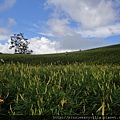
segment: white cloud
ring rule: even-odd
[[[87,49],[91,48],[96,47],[104,46],[105,44],[104,40],[88,40],[83,39],[80,35],[75,35],[77,36],[65,36],[61,37],[61,41],[53,41],[44,37],[38,38],[40,37],[36,37],[29,39],[29,41],[30,43],[28,47],[29,47],[28,50],[33,50],[33,53],[31,54],[47,54],[56,53],[60,53],[68,51],[69,52],[78,50],[83,49]],[[5,53],[12,53],[13,55],[14,51],[14,47],[13,49],[9,49],[10,45],[10,39],[7,41],[9,42],[4,45],[0,44],[0,52]]]
[[[9,18],[8,21],[8,25],[9,27],[13,26],[17,24],[15,20],[13,19],[15,18]]]
[[[92,29],[84,30],[80,29],[75,31],[78,33],[83,37],[91,37],[102,38],[106,38],[110,36],[117,35],[119,35],[120,33],[120,24],[118,23],[117,23],[113,25],[109,25],[104,27],[99,27]]]
[[[40,37],[37,37],[29,39],[30,43],[29,48],[31,50],[33,50],[33,54],[43,54],[58,53],[64,52],[69,51],[67,52],[74,51],[81,49],[88,49],[92,47],[97,47],[105,45],[105,44],[104,40],[88,40],[86,39],[85,41],[84,37],[83,39],[79,34],[75,36],[64,36],[60,37],[61,39],[61,40],[57,42],[58,41],[51,41],[51,40],[44,37],[38,38]],[[87,46],[86,44],[87,42]]]
[[[59,42],[53,41],[50,40],[44,37],[38,38],[40,37],[37,37],[29,39],[30,42],[29,49],[32,49],[33,50],[33,54],[43,54],[54,53],[58,52],[59,46],[60,46]]]
[[[0,42],[0,52],[5,53],[14,53],[14,49],[9,49],[10,45],[9,43],[5,43],[3,46]]]
[[[9,28],[10,27],[11,27],[17,24],[15,20],[13,19],[15,18],[9,18],[7,22],[6,24],[6,22],[3,18],[0,22],[2,23],[0,25],[2,25],[0,26],[0,41],[8,40],[10,36],[11,32]],[[1,27],[2,26],[3,26],[5,27]]]
[[[112,1],[104,0],[68,0],[70,1],[64,0],[47,0],[47,4],[52,8],[54,8],[55,13],[57,12],[60,16],[60,10],[62,14],[64,11],[64,15],[68,16],[73,20],[77,22],[81,23],[82,26],[87,28],[91,28],[96,27],[107,25],[114,22],[117,18],[117,12],[112,8],[114,7],[112,3]]]
[[[47,26],[48,24],[51,29],[53,35],[58,36],[63,36],[72,35],[73,34],[72,31],[68,25],[69,25],[69,21],[66,19],[60,19],[55,18],[51,19],[47,21]]]
[[[4,4],[3,2],[0,6],[0,12],[1,12],[10,8],[15,4],[16,0],[4,0]]]
[[[9,38],[10,33],[9,29],[5,28],[0,28],[0,40],[5,40]]]
[[[72,50],[75,51],[73,50],[85,49],[96,48],[101,46],[105,46],[103,45],[108,44],[102,39],[93,39],[95,40],[91,39],[91,40],[86,38],[86,39],[81,36],[78,34],[71,36],[65,36],[61,37],[60,43],[61,47],[61,49],[65,50],[68,49]]]
[[[83,37],[99,37],[103,38],[111,36],[120,34],[120,23],[118,22],[120,18],[119,11],[118,7],[120,7],[120,1],[116,0],[112,1],[108,0],[69,0],[69,2],[66,0],[47,0],[47,5],[51,8],[53,9],[52,18],[49,19],[47,23],[48,26],[49,24],[50,29],[49,31],[53,34],[57,36],[64,36],[64,35],[69,37],[69,35],[76,36],[76,34],[80,34]],[[74,22],[78,23],[73,26],[71,26],[73,23]]]

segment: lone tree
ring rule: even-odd
[[[30,42],[28,41],[29,40],[24,38],[22,33],[18,34],[13,34],[15,35],[10,37],[11,39],[11,47],[10,45],[9,49],[15,48],[15,54],[18,54],[16,53],[21,54],[30,54],[34,51],[30,50],[28,50],[28,44],[30,44]]]

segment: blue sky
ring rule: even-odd
[[[25,38],[27,38],[30,42],[29,48],[33,50],[33,54],[39,54],[56,53],[68,51],[75,51],[81,49],[83,50],[115,44],[120,44],[120,0],[63,0],[1,0],[0,5],[0,52],[7,53],[14,53],[14,49],[10,50],[9,48],[10,44],[10,36],[14,34],[23,33]]]

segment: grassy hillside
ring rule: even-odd
[[[0,56],[0,61],[1,59],[0,66],[0,120],[2,115],[14,115],[15,119],[16,120],[18,115],[43,115],[51,117],[47,119],[52,119],[54,116],[51,115],[87,115],[91,116],[98,115],[119,115],[120,111],[120,44],[117,45],[88,50],[84,51],[72,52],[67,55],[63,54],[35,55],[24,55],[16,54],[12,55],[2,54]],[[71,64],[64,65],[69,62]],[[21,64],[23,63],[29,63],[27,64]],[[115,119],[120,119],[116,117]],[[12,62],[12,64],[8,63]]]
[[[120,63],[120,44],[115,45],[93,49],[83,51],[71,52],[66,57],[65,53],[54,54],[40,55],[29,55],[13,54],[0,54],[0,59],[3,59],[5,63],[11,63],[9,62],[17,63],[17,62],[30,64],[34,65],[43,64],[64,64],[77,62],[81,63],[92,64],[115,64],[119,65]]]

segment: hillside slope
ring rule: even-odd
[[[13,54],[0,54],[0,59],[3,59],[4,61],[4,63],[9,63],[13,62],[14,63],[18,63],[16,62],[31,64],[33,65],[46,64],[64,64],[70,63],[69,64],[76,62],[84,63],[89,64],[111,64],[120,65],[120,44],[115,45],[109,46],[98,48],[87,50],[74,52],[70,52],[66,57],[65,53],[54,54],[40,55],[29,55]]]

